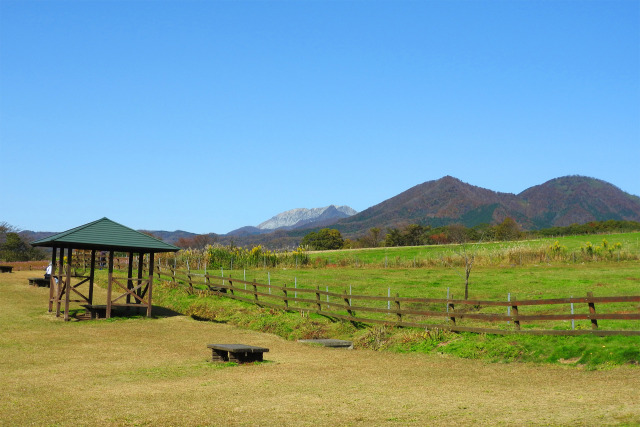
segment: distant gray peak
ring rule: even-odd
[[[331,205],[326,207],[309,209],[303,208],[294,209],[283,212],[260,224],[257,228],[271,230],[283,227],[291,227],[302,221],[311,221],[326,214],[330,214],[330,211],[335,210],[347,216],[355,215],[358,212],[348,206],[339,206]]]

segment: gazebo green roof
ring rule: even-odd
[[[31,246],[54,247],[66,247],[76,249],[85,249],[108,250],[127,252],[177,252],[180,248],[122,225],[105,217],[96,221],[32,242]]]

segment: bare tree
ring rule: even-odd
[[[193,237],[194,248],[199,249],[205,249],[207,246],[212,245],[216,242],[217,239],[215,235],[211,234],[200,234],[202,235],[197,235]]]
[[[469,277],[471,273],[475,259],[475,248],[472,252],[467,250],[466,245],[462,245],[461,249],[458,253],[463,259],[465,264],[464,269],[465,290],[464,299],[467,300],[469,295]]]
[[[466,244],[460,244],[459,250],[454,251],[461,259],[464,263],[464,271],[462,272],[454,268],[454,271],[463,279],[465,284],[464,299],[467,300],[469,295],[469,278],[472,271],[475,260],[477,249],[477,244],[472,248]],[[455,267],[451,263],[444,259],[444,257],[440,257],[443,262],[451,267]],[[483,240],[481,238],[478,244]]]

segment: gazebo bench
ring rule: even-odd
[[[6,272],[11,273],[13,268],[13,266],[0,265],[0,273],[4,273]]]
[[[212,361],[217,362],[226,362],[230,361],[232,362],[243,363],[259,361],[263,361],[263,353],[270,350],[266,348],[242,344],[208,344],[207,347],[212,349]]]
[[[38,278],[28,278],[29,285],[41,287],[49,287],[50,285],[50,279],[46,279],[41,277],[36,277]]]

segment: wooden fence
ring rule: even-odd
[[[584,297],[558,298],[551,299],[498,301],[400,297],[398,293],[394,296],[369,296],[330,292],[326,290],[266,284],[226,277],[198,274],[185,271],[157,269],[159,279],[177,286],[184,286],[189,292],[203,296],[217,295],[262,306],[289,311],[312,312],[332,318],[358,323],[367,323],[419,328],[497,334],[568,335],[640,335],[640,323],[634,326],[635,330],[629,330],[629,320],[640,320],[640,296],[624,296],[596,297],[590,292]],[[608,329],[602,329],[598,321],[607,320]],[[548,322],[546,328],[540,328],[540,322]],[[582,324],[576,325],[576,321],[589,321]]]

